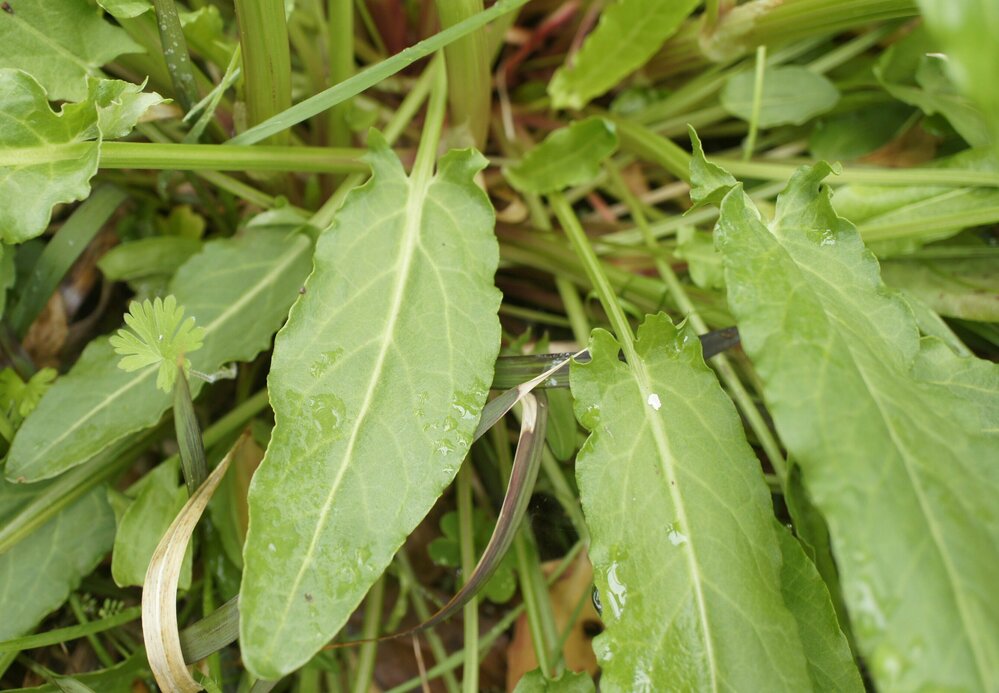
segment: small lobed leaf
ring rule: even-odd
[[[514,689],[512,693],[592,693],[596,690],[592,678],[585,672],[563,671],[559,676],[552,678],[547,677],[539,668],[524,674]]]
[[[201,348],[205,334],[204,328],[195,326],[195,318],[183,319],[185,308],[177,305],[176,296],[170,295],[163,299],[157,297],[154,301],[132,302],[129,311],[124,318],[131,331],[120,329],[109,341],[115,352],[123,356],[118,366],[127,372],[135,371],[153,365],[158,365],[157,387],[165,392],[172,392],[178,369],[182,367],[185,377],[190,370],[190,361],[185,356]]]
[[[543,142],[529,151],[519,163],[504,169],[504,175],[513,187],[522,192],[541,194],[559,191],[567,187],[584,183],[592,179],[600,172],[600,163],[617,149],[618,141],[614,125],[611,121],[597,117],[591,117],[556,130],[547,136]]]
[[[757,123],[762,129],[786,124],[801,125],[814,117],[832,109],[839,100],[839,91],[826,77],[799,66],[765,68]],[[727,81],[720,94],[721,105],[728,113],[745,121],[751,120],[754,109],[755,91],[755,74],[753,70],[746,70],[735,75]]]
[[[610,90],[629,74],[647,62],[699,4],[698,0],[616,0],[603,10],[597,29],[588,36],[579,52],[571,58],[571,62],[557,70],[547,89],[555,108],[581,109],[592,99]]]
[[[0,374],[0,411],[6,414],[12,414],[22,419],[26,418],[36,407],[44,394],[54,382],[58,374],[54,368],[44,368],[35,373],[26,384],[12,368],[5,368]]]

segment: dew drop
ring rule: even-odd
[[[662,405],[659,395],[655,393],[653,393],[648,396],[647,402],[654,410],[659,411]]]
[[[608,601],[615,618],[620,618],[622,612],[627,600],[627,589],[617,575],[618,565],[615,561],[611,566],[607,573],[609,597]]]
[[[679,524],[671,523],[666,526],[667,536],[668,539],[673,546],[680,546],[688,542],[687,536],[679,530]]]

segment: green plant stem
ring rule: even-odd
[[[334,86],[347,80],[353,75],[355,70],[354,53],[354,4],[352,0],[328,0],[327,8],[329,31],[329,87]],[[328,143],[334,146],[348,146],[351,141],[351,132],[346,119],[349,108],[349,101],[344,101],[330,109],[328,126],[329,132]]]
[[[396,73],[420,59],[425,57],[483,26],[492,20],[525,4],[528,0],[500,0],[492,7],[430,37],[358,73],[351,78],[305,100],[257,125],[228,141],[228,144],[253,144],[322,112],[356,95]]]
[[[476,560],[474,542],[472,484],[471,477],[473,472],[471,464],[465,463],[459,470],[456,487],[456,495],[461,565],[463,584],[467,582],[475,568]],[[462,672],[462,689],[464,693],[475,693],[478,689],[478,598],[473,596],[464,606],[463,611],[464,663]]]
[[[98,659],[104,667],[111,667],[114,663],[113,659],[93,632],[87,632],[85,636]],[[89,622],[80,603],[78,596],[74,593],[70,593],[68,600],[71,610],[81,626],[88,626]]]
[[[434,71],[424,127],[411,173],[411,177],[415,189],[422,190],[428,185],[432,176],[443,126],[446,107],[447,87],[446,74],[441,63],[434,66]]]
[[[755,150],[757,135],[759,127],[759,118],[762,104],[766,65],[766,45],[760,45],[757,49],[755,66],[753,100],[747,135],[744,142],[743,155],[744,160],[749,160]]]
[[[186,375],[178,365],[173,395],[173,413],[176,437],[183,473],[189,496],[192,496],[208,476],[208,469],[200,427],[197,420]]]
[[[483,150],[486,139],[490,117],[491,85],[486,27],[482,26],[444,48],[447,66],[452,131],[457,137],[456,146],[473,146]],[[436,0],[436,5],[442,28],[446,29],[472,17],[483,10],[483,0]]]
[[[629,362],[637,361],[637,355],[634,350],[632,329],[615,292],[578,219],[570,206],[561,193],[554,193],[549,196],[550,204],[594,288],[624,351],[626,358]]]
[[[173,0],[153,0],[153,2],[163,55],[172,81],[176,98],[185,112],[198,102],[199,97],[189,53],[176,7]]]
[[[19,338],[23,338],[31,324],[40,313],[66,273],[115,211],[127,198],[125,191],[115,186],[105,185],[97,187],[87,200],[77,208],[47,244],[39,257],[19,298],[9,317],[10,325]]]
[[[243,58],[244,94],[247,106],[248,122],[252,127],[288,109],[291,105],[291,70],[289,44],[284,4],[283,0],[235,0],[235,6]],[[272,142],[276,144],[287,144],[288,136],[275,133]]]
[[[360,647],[357,663],[356,672],[352,689],[353,693],[367,693],[372,683],[378,644],[377,639],[382,616],[382,610],[384,602],[386,576],[383,576],[372,585],[365,600],[364,615],[362,630],[362,638],[366,640]]]
[[[101,145],[100,167],[106,169],[136,168],[197,171],[203,170],[220,171],[282,171],[347,173],[368,171],[368,166],[359,160],[364,150],[347,148],[298,147],[269,145],[238,147],[205,144],[106,142]]]
[[[727,356],[722,353],[713,357],[710,361],[745,418],[782,482],[786,479],[787,465],[780,446]],[[682,315],[689,320],[699,335],[708,332],[708,327],[670,265],[657,255],[653,255],[654,263],[660,276],[668,288]],[[611,175],[642,234],[646,247],[653,251],[656,247],[656,242],[647,221],[634,196],[616,168],[611,163],[610,168]]]

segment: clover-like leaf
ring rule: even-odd
[[[431,541],[427,548],[429,556],[438,565],[457,569],[461,566],[458,515],[452,511],[445,514],[439,524],[443,535]],[[482,594],[493,603],[501,604],[510,600],[516,590],[515,561],[512,551],[503,558],[497,570],[483,588]],[[475,551],[480,556],[491,539],[491,525],[485,513],[480,508],[475,508],[472,516]]]
[[[183,319],[185,308],[177,305],[175,296],[170,295],[165,299],[157,298],[153,301],[133,302],[124,318],[131,331],[122,328],[110,340],[115,352],[123,356],[118,367],[128,372],[158,364],[157,388],[170,393],[174,384],[178,367],[183,368],[185,375],[190,371],[190,361],[184,356],[202,347],[205,329],[195,326],[195,318]]]

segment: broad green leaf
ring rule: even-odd
[[[548,87],[553,107],[581,109],[591,100],[615,87],[623,78],[646,63],[698,5],[697,0],[616,0],[603,10],[598,26],[587,38],[579,52],[571,58],[571,63],[558,69]]]
[[[798,170],[777,202],[775,219],[766,225],[740,187],[725,196],[716,237],[725,258],[728,296],[745,348],[763,382],[765,398],[783,440],[799,464],[810,496],[827,521],[857,642],[879,687],[888,690],[991,690],[999,686],[999,604],[991,594],[999,568],[999,521],[993,509],[999,493],[999,468],[993,462],[999,441],[999,367],[975,359],[959,357],[935,338],[920,339],[912,312],[880,282],[877,264],[851,223],[835,215],[822,181],[830,171],[826,164]]]
[[[551,679],[546,677],[538,668],[525,674],[519,681],[514,689],[513,693],[592,693],[596,690],[593,681],[586,672],[563,671],[558,677]]]
[[[116,502],[112,499],[117,527],[114,542],[111,567],[113,579],[120,587],[139,586],[143,584],[150,560],[159,542],[188,498],[186,486],[178,483],[178,463],[162,463],[144,477]],[[185,590],[191,585],[192,553],[190,546],[185,557],[180,579],[180,587]]]
[[[765,68],[758,121],[758,125],[763,128],[789,124],[800,125],[814,117],[832,109],[839,100],[839,91],[826,77],[799,66]],[[751,69],[736,74],[727,81],[720,94],[721,105],[728,113],[745,121],[751,120],[753,110],[755,73]]]
[[[689,327],[676,329],[665,315],[648,316],[638,332],[637,363],[626,364],[618,360],[619,344],[607,331],[594,330],[590,344],[591,362],[572,364],[571,384],[580,423],[592,433],[577,457],[577,477],[583,509],[591,535],[590,555],[601,600],[606,629],[593,643],[602,667],[601,690],[808,690],[810,684],[803,647],[781,591],[782,561],[769,493],[757,459],[746,441],[736,409],[704,362],[697,337]]]
[[[112,16],[119,19],[129,19],[140,15],[153,8],[150,0],[97,0],[99,5],[107,11]]]
[[[781,590],[785,604],[795,619],[797,629],[808,664],[808,672],[815,691],[848,691],[862,693],[865,689],[846,638],[841,631],[826,585],[799,543],[785,528],[777,524],[777,533],[783,560],[781,571]]]
[[[882,266],[882,275],[886,284],[913,295],[941,315],[976,321],[999,322],[999,263],[993,256],[977,259],[970,259],[885,262]]]
[[[809,148],[813,156],[818,159],[849,161],[870,153],[886,144],[900,133],[908,122],[913,112],[912,108],[896,101],[878,103],[819,119],[809,137]]]
[[[974,102],[958,91],[946,69],[952,65],[945,56],[939,53],[937,44],[931,37],[925,26],[918,26],[901,40],[891,46],[881,54],[874,67],[874,74],[888,93],[897,99],[920,109],[928,115],[941,114],[968,143],[977,147],[987,147],[989,143],[988,125],[984,113]]]
[[[880,186],[862,185],[845,185],[835,191],[833,201],[836,212],[859,226],[866,243],[880,258],[910,252],[931,241],[949,237],[970,226],[999,222],[999,189],[992,187]],[[953,156],[933,162],[932,166],[999,172],[999,159],[986,150],[967,150]]]
[[[155,236],[121,244],[114,247],[100,258],[97,263],[98,267],[109,281],[130,281],[152,277],[165,276],[169,277],[185,262],[202,249],[202,243],[196,239],[172,236]]]
[[[731,187],[737,184],[735,178],[722,168],[709,161],[704,157],[702,144],[693,126],[688,125],[688,132],[691,140],[693,155],[689,161],[691,191],[690,195],[694,209],[710,203],[717,205]]]
[[[618,141],[614,124],[602,118],[591,117],[552,132],[542,143],[529,151],[518,164],[504,168],[504,175],[513,187],[523,192],[542,194],[561,190],[567,187],[587,182],[599,174],[601,162],[616,150]]]
[[[11,244],[19,243],[43,233],[48,224],[54,204],[83,199],[90,193],[89,179],[96,173],[101,135],[119,137],[126,134],[149,106],[163,101],[158,95],[141,93],[139,86],[112,80],[90,81],[89,93],[84,82],[85,100],[63,106],[57,114],[51,110],[44,90],[29,74],[18,70],[0,69],[0,94],[4,95],[3,105],[5,117],[0,122],[0,197],[5,201],[0,207],[0,241]]]
[[[311,244],[303,235],[258,231],[233,238],[210,242],[178,271],[169,290],[205,330],[204,347],[190,355],[193,370],[211,374],[230,361],[249,361],[269,346],[271,337],[284,320],[308,272]],[[99,338],[90,343],[71,371],[57,381],[19,431],[9,452],[6,470],[7,478],[33,481],[48,478],[84,462],[123,437],[154,425],[171,405],[171,395],[156,389],[157,365],[126,374],[116,366],[118,359],[106,338]],[[196,396],[203,382],[192,377],[192,396]]]
[[[453,151],[442,159],[432,180],[409,179],[381,136],[372,131],[372,181],[350,194],[331,228],[319,239],[313,273],[276,342],[268,384],[276,421],[268,451],[250,486],[250,527],[244,551],[244,574],[240,597],[242,655],[250,671],[264,678],[275,679],[302,665],[340,629],[398,549],[452,479],[468,449],[491,379],[500,337],[497,313],[500,297],[492,282],[498,259],[491,205],[472,179],[486,161],[473,151]]]
[[[50,99],[56,100],[81,101],[88,93],[87,77],[100,77],[100,67],[122,54],[142,52],[143,48],[133,41],[124,30],[105,21],[97,8],[85,0],[8,0],[9,9],[0,19],[0,68],[15,68],[29,72],[42,86]]]
[[[999,92],[995,87],[995,67],[999,62],[999,46],[996,41],[999,31],[999,5],[993,0],[967,0],[958,7],[948,0],[917,0],[927,28],[947,55],[946,68],[962,91],[976,101],[981,113],[986,114],[986,122],[991,134],[993,150],[999,154]]]
[[[62,604],[83,577],[90,573],[110,548],[114,535],[114,519],[105,497],[106,490],[99,486],[54,517],[22,541],[0,556],[0,635],[0,641],[28,633],[50,612]],[[31,502],[41,489],[37,486],[21,486],[0,480],[0,524],[4,523],[18,511]]]

